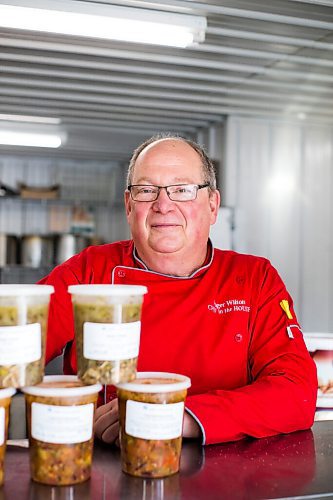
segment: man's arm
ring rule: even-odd
[[[316,404],[317,384],[316,367],[307,350],[293,308],[292,301],[275,269],[269,266],[263,279],[257,304],[253,309],[249,327],[251,335],[248,356],[249,384],[234,390],[213,390],[206,393],[187,396],[186,407],[200,425],[203,435],[203,443],[207,444],[237,440],[247,436],[262,437],[309,428],[313,422]],[[280,305],[283,300],[287,300],[287,311]]]
[[[69,265],[67,263],[56,267],[51,273],[38,282],[41,284],[50,284],[54,286],[55,292],[51,297],[49,311],[48,325],[46,347],[46,363],[47,363],[62,353],[67,344],[74,340],[74,322],[71,298],[67,291],[68,285],[79,283],[78,278]]]

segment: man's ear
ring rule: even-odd
[[[127,190],[125,190],[124,195],[124,202],[127,219],[130,214],[131,210],[130,196],[130,192]]]
[[[219,190],[215,190],[210,193],[209,197],[209,201],[211,213],[211,225],[215,223],[220,205],[221,198]]]

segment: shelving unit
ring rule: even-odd
[[[114,201],[99,199],[79,200],[65,198],[53,199],[24,199],[17,197],[0,198],[0,233],[19,236],[35,234],[41,235],[70,233],[88,235],[95,235],[106,241],[110,241],[118,239],[116,233],[113,237],[114,227],[118,222],[113,218],[123,212],[123,203],[119,201]],[[95,222],[91,222],[91,227],[82,228],[78,222],[78,211],[86,212],[87,220],[90,218]]]
[[[25,284],[35,283],[45,276],[51,271],[54,266],[44,266],[37,268],[31,268],[18,265],[16,266],[10,266],[0,267],[0,284],[15,284],[20,283]]]
[[[71,206],[76,205],[83,205],[87,206],[92,205],[102,206],[108,208],[123,207],[123,203],[119,201],[111,201],[100,199],[92,199],[80,200],[65,198],[46,199],[40,198],[41,199],[29,198],[22,198],[19,196],[0,196],[0,203],[12,202],[28,204],[29,203],[48,206],[53,204],[58,205],[67,205]]]
[[[104,241],[113,241],[126,238],[126,226],[123,216],[123,190],[125,183],[125,174],[126,166],[122,163],[113,161],[85,160],[59,158],[55,159],[30,156],[1,155],[0,160],[0,180],[2,184],[16,190],[23,184],[28,187],[43,188],[50,186],[59,186],[59,198],[53,199],[33,199],[16,196],[0,197],[0,233],[20,236],[34,234],[42,236],[55,233],[60,234],[72,232],[71,219],[73,207],[82,207],[93,212],[95,223],[94,234]]]

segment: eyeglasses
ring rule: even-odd
[[[170,200],[180,202],[191,201],[196,199],[198,190],[209,186],[209,182],[205,184],[198,185],[196,184],[180,184],[165,186],[143,185],[130,185],[126,188],[130,191],[131,196],[134,201],[143,202],[151,202],[156,201],[162,188],[165,189],[168,196]]]

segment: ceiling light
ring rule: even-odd
[[[0,131],[0,145],[20,146],[35,147],[39,147],[56,148],[60,147],[62,143],[62,139],[59,135],[43,133],[22,132],[10,131]]]
[[[195,43],[204,41],[207,24],[205,17],[161,11],[83,2],[79,0],[6,0],[0,4],[0,26],[10,28],[98,38],[113,40],[163,45],[183,48]]]
[[[33,147],[52,148],[57,148],[64,144],[67,138],[66,133],[57,126],[48,124],[31,123],[4,121],[0,121],[0,145]]]
[[[60,118],[44,117],[35,116],[23,115],[18,115],[4,114],[0,113],[0,120],[3,120],[11,122],[17,122],[36,123],[55,124],[60,124],[61,122]]]

